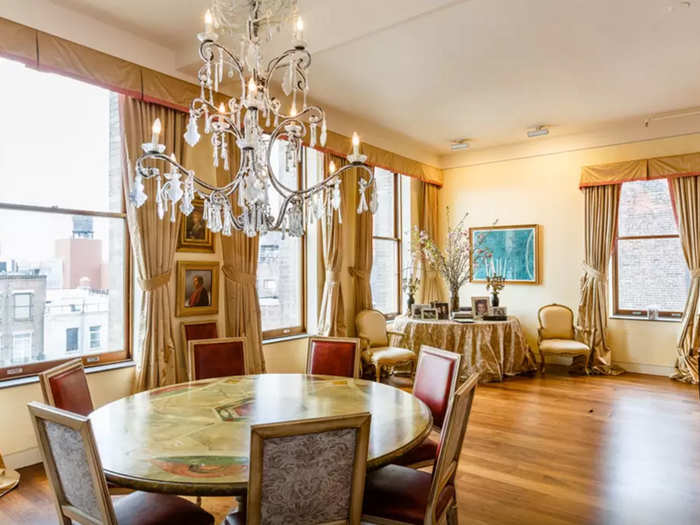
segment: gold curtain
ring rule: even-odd
[[[345,316],[343,296],[341,283],[343,234],[339,213],[342,209],[334,213],[330,220],[324,216],[321,220],[321,238],[324,269],[324,283],[318,321],[318,332],[324,336],[346,336]],[[333,161],[337,170],[347,164],[347,160],[331,155],[324,155],[324,175],[329,173],[328,164]],[[348,177],[343,177],[341,185],[341,194],[347,197],[349,190]]]
[[[259,236],[249,238],[242,231],[234,231],[230,237],[221,234],[225,301],[226,325],[226,335],[230,337],[246,337],[248,347],[251,357],[252,373],[265,373],[265,365],[262,344],[261,314],[256,284],[259,247]],[[217,184],[223,185],[231,181],[231,174],[222,169],[217,169]],[[230,148],[231,152],[230,164],[235,172],[239,164],[240,151],[236,148]]]
[[[692,277],[688,296],[685,307],[677,351],[676,371],[672,377],[678,380],[691,383],[698,383],[699,379],[698,360],[698,353],[700,346],[700,188],[700,177],[694,177],[673,178],[669,179],[670,188],[678,221],[679,232],[684,256]]]
[[[419,196],[419,216],[418,221],[420,230],[426,232],[430,238],[439,241],[439,233],[438,229],[439,219],[438,196],[439,188],[431,184],[421,182]],[[428,304],[432,301],[439,301],[441,297],[442,293],[440,278],[436,270],[429,267],[424,257],[422,257],[421,272],[421,280],[418,292],[417,302],[420,304]]]
[[[170,300],[169,283],[173,268],[180,214],[176,214],[175,222],[166,219],[160,220],[157,215],[155,198],[156,188],[155,179],[144,181],[149,199],[139,208],[127,204],[127,219],[132,247],[136,260],[139,283],[143,291],[140,313],[141,337],[140,352],[134,390],[139,391],[186,380],[186,372],[184,354],[176,348],[173,321],[174,310]],[[131,188],[136,160],[142,153],[141,144],[149,140],[151,135],[151,126],[156,118],[160,118],[163,125],[161,140],[167,151],[174,153],[179,162],[187,165],[188,159],[184,158],[183,137],[186,115],[176,111],[120,95],[119,102],[121,133],[123,152],[123,186],[127,199]],[[159,162],[162,171],[166,164]]]
[[[611,350],[606,341],[607,315],[607,281],[606,274],[616,234],[620,188],[619,184],[584,188],[585,204],[585,224],[584,237],[585,249],[584,272],[580,284],[579,327],[583,333],[584,341],[593,350],[589,363],[591,373],[605,375],[618,375],[624,371],[612,365]],[[579,372],[584,372],[584,358],[576,357],[572,368]]]
[[[361,311],[372,308],[371,275],[373,260],[373,214],[369,212],[364,212],[359,214],[355,213],[355,225],[356,239],[355,262],[354,266],[349,269],[354,281],[355,315]],[[354,177],[349,177],[351,180],[352,188],[356,188],[358,178],[367,172],[363,170],[353,169]]]

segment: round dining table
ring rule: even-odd
[[[198,496],[234,496],[243,494],[247,488],[250,433],[251,425],[371,412],[368,469],[375,469],[390,462],[416,446],[431,432],[432,417],[428,407],[414,395],[387,385],[353,378],[299,374],[261,374],[194,381],[142,392],[110,403],[89,414],[106,478],[120,486],[153,492]]]

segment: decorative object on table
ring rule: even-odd
[[[456,312],[452,312],[451,316],[453,320],[472,320],[473,318],[473,314],[470,307],[470,309],[468,310],[461,310]]]
[[[193,261],[178,261],[177,266],[176,301],[176,316],[182,317],[214,314],[218,313],[219,267],[219,262]]]
[[[151,141],[142,145],[144,154],[136,160],[134,178],[130,182],[129,201],[138,208],[149,198],[144,188],[144,180],[155,178],[157,187],[155,196],[159,218],[169,215],[173,221],[178,210],[188,217],[194,210],[193,201],[197,196],[204,200],[203,217],[209,230],[229,236],[235,231],[243,231],[249,238],[277,230],[294,237],[302,236],[307,226],[321,218],[328,219],[339,213],[342,199],[340,187],[342,175],[357,172],[359,194],[357,212],[375,212],[377,208],[377,192],[372,169],[366,164],[367,156],[360,153],[358,135],[353,133],[351,154],[347,156],[348,164],[331,173],[319,183],[304,189],[290,189],[279,180],[284,178],[272,168],[271,157],[276,148],[281,148],[285,160],[284,171],[295,174],[302,160],[302,144],[325,146],[327,137],[326,114],[319,106],[307,104],[311,55],[303,38],[301,18],[296,16],[296,0],[235,1],[215,0],[211,12],[207,11],[204,31],[196,36],[200,40],[199,53],[203,63],[197,74],[200,84],[200,94],[190,102],[189,123],[183,138],[192,147],[200,141],[200,132],[211,136],[214,169],[221,166],[232,174],[224,186],[212,185],[178,162],[159,140],[162,125],[158,118],[153,124]],[[264,58],[263,45],[270,40],[272,33],[293,20],[297,23],[290,47],[278,56]],[[231,35],[234,41],[240,42],[240,56],[228,50],[213,29]],[[240,151],[240,165],[229,167],[230,152],[234,147]],[[230,90],[237,94],[226,98],[221,92]],[[163,174],[158,164],[165,164],[169,171]],[[275,200],[281,200],[281,206],[270,207]]]
[[[412,315],[412,308],[415,303],[415,294],[417,291],[420,284],[420,278],[412,275],[407,275],[409,276],[403,278],[402,286],[404,291],[407,295],[407,314]]]
[[[438,320],[438,312],[436,308],[428,307],[427,308],[423,308],[421,312],[421,319],[424,320]]]
[[[421,317],[421,313],[424,308],[427,308],[431,306],[427,304],[413,304],[412,307],[411,313],[411,317],[418,319],[422,318]]]
[[[489,309],[488,314],[489,316],[496,317],[507,317],[507,308],[503,306],[494,306],[492,305]]]
[[[449,319],[449,304],[445,302],[439,302],[435,301],[431,303],[431,307],[436,309],[438,313],[438,319],[445,320]]]
[[[485,315],[487,315],[490,307],[489,302],[490,298],[487,296],[472,296],[471,298],[473,317],[475,319],[481,319]]]
[[[18,472],[6,468],[3,458],[0,452],[0,497],[2,496],[17,486],[20,480],[20,476]]]
[[[455,225],[451,224],[449,207],[447,207],[447,238],[444,249],[440,249],[434,239],[430,238],[426,232],[415,229],[411,246],[420,251],[429,266],[442,276],[450,291],[450,307],[453,312],[459,310],[459,291],[463,284],[471,279],[471,261],[482,262],[485,266],[490,256],[489,251],[482,249],[477,235],[476,242],[471,240],[470,231],[465,225],[468,212]]]
[[[192,202],[193,210],[189,215],[184,217],[180,224],[180,229],[178,235],[178,243],[177,250],[184,252],[199,252],[214,253],[213,235],[211,230],[206,227],[204,215],[204,201],[200,199],[194,199]]]
[[[498,274],[494,274],[486,277],[487,282],[486,286],[487,290],[491,290],[492,295],[491,298],[491,305],[497,307],[499,304],[499,294],[501,290],[505,287],[505,280],[502,275]]]
[[[541,307],[538,311],[538,346],[540,357],[540,370],[543,374],[545,370],[545,364],[544,355],[580,356],[584,356],[584,370],[588,375],[588,365],[591,353],[590,347],[579,340],[583,334],[582,330],[574,325],[574,313],[569,307],[555,303]]]
[[[514,226],[492,226],[473,228],[468,229],[471,241],[478,240],[480,247],[492,256],[488,259],[473,258],[471,262],[472,282],[487,282],[487,276],[499,273],[507,283],[518,284],[540,284],[539,259],[539,225],[518,225]]]

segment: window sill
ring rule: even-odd
[[[119,369],[133,367],[135,366],[135,362],[131,360],[117,362],[85,368],[85,372],[87,375],[95,373],[99,373]],[[13,379],[9,379],[4,381],[0,381],[0,390],[39,382],[38,374],[33,376],[23,377]]]
[[[291,341],[300,339],[304,339],[310,337],[310,334],[305,333],[296,334],[292,335],[265,339],[262,341],[262,345],[273,344],[275,343]]]
[[[642,321],[646,322],[679,323],[682,321],[682,318],[664,318],[650,319],[643,317],[633,316],[629,316],[616,314],[609,316],[609,319],[624,320]]]

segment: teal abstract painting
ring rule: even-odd
[[[470,228],[470,235],[472,246],[476,249],[482,248],[492,255],[490,258],[473,262],[472,275],[472,281],[479,282],[485,281],[487,276],[494,275],[501,275],[510,283],[539,283],[538,266],[538,225],[528,225],[526,226],[498,226],[478,228]]]

